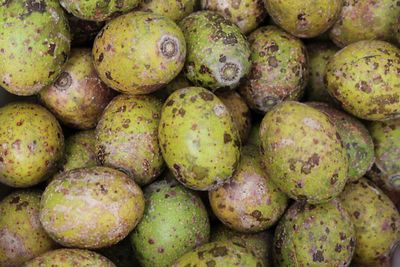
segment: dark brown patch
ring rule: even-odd
[[[257,220],[261,218],[262,217],[262,213],[258,210],[256,210],[252,212],[251,215],[253,217],[257,219]]]
[[[63,91],[68,89],[71,85],[73,81],[71,75],[67,72],[62,72],[61,74],[56,81],[54,85],[57,89]]]
[[[151,239],[148,239],[148,243],[150,244],[154,244],[155,243],[153,239],[149,238]]]
[[[226,144],[232,141],[232,138],[230,134],[226,133],[224,133],[224,143]]]
[[[228,249],[224,246],[216,246],[216,247],[210,250],[209,252],[215,257],[222,257],[226,255],[227,255],[228,251]]]
[[[356,219],[358,219],[360,215],[360,212],[359,211],[355,211],[353,214]]]
[[[213,260],[209,260],[211,261],[207,261],[206,264],[207,267],[215,267],[216,266],[216,262]]]
[[[278,66],[278,62],[276,58],[277,57],[271,56],[268,58],[268,65],[271,67],[275,68]]]
[[[355,86],[359,87],[357,88],[366,93],[371,93],[372,91],[372,89],[367,82],[363,81],[360,82],[356,84],[358,85]]]
[[[54,53],[56,48],[56,44],[52,43],[51,44],[50,42],[49,47],[48,51],[47,51],[49,55],[54,56]]]
[[[324,261],[323,252],[324,251],[317,250],[317,252],[313,254],[313,261],[316,262],[322,262]]]
[[[113,81],[113,79],[111,75],[111,72],[110,71],[106,71],[105,74],[106,78],[112,81]]]
[[[28,0],[27,2],[26,0],[25,6],[28,12],[30,13],[35,12],[44,13],[46,10],[46,1],[42,0],[38,1],[39,0]]]
[[[335,249],[335,251],[339,253],[340,251],[341,253],[342,247],[340,244],[336,244]]]
[[[102,62],[104,58],[104,54],[102,52],[99,56],[98,61],[100,64]]]
[[[213,94],[206,92],[200,92],[199,94],[201,98],[205,101],[212,101],[214,98]]]
[[[20,197],[18,196],[15,197],[14,196],[10,202],[10,204],[15,204],[19,203],[20,199]]]

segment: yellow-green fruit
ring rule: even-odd
[[[0,182],[1,182],[13,187],[29,187],[38,184],[50,176],[56,169],[58,164],[61,159],[64,148],[64,139],[61,127],[55,117],[48,111],[44,108],[38,105],[29,103],[17,102],[12,103],[0,108]]]
[[[79,168],[88,167],[92,167],[97,166],[95,146],[95,131],[83,131],[75,134],[71,136],[66,139],[65,144],[64,163],[62,169],[66,171]]]
[[[398,71],[400,68],[400,49],[388,43],[381,41],[362,41],[352,44],[339,51],[328,63],[326,71],[326,83],[329,93],[337,99],[345,110],[359,118],[369,120],[386,120],[400,117],[400,78]]]
[[[357,1],[355,0],[343,0],[343,7],[337,21],[331,29],[330,32],[330,37],[333,42],[340,47],[344,47],[352,43],[363,40],[369,40],[376,39],[390,41],[394,40],[393,28],[400,13],[400,6],[397,0],[378,0],[380,1],[370,0]]]
[[[74,249],[60,249],[48,252],[24,264],[23,267],[87,267],[116,267],[111,261],[104,257],[94,252],[86,250]]]
[[[274,252],[275,266],[285,267],[310,266],[318,267],[349,266],[352,259],[356,243],[356,231],[349,215],[338,200],[333,200],[323,204],[314,205],[297,202],[290,207],[276,228],[274,242]]]
[[[214,94],[203,88],[197,87],[188,87],[174,92],[167,100],[163,107],[159,130],[159,139],[163,156],[169,168],[177,179],[187,187],[197,190],[210,190],[218,187],[232,177],[238,163],[240,155],[240,138],[231,116],[225,105]]]
[[[32,95],[37,93],[44,87],[52,83],[58,76],[61,72],[67,59],[70,48],[70,34],[67,20],[62,9],[57,0],[22,0],[14,1],[0,0],[0,7],[0,85],[10,92],[17,95]]]
[[[269,15],[271,16],[275,23],[293,35],[302,38],[311,38],[320,35],[329,29],[335,22],[342,8],[342,0],[307,0],[303,1],[293,0],[264,0]]]
[[[186,51],[186,44],[182,31],[172,20],[157,14],[137,11],[119,17],[108,23],[96,37],[93,48],[94,64],[97,71],[101,79],[108,85],[114,89],[121,92],[131,94],[146,94],[151,93],[161,88],[170,82],[179,74],[183,67],[185,61]]]
[[[155,96],[138,95],[134,96],[124,95],[119,95],[106,108],[96,128],[96,151],[98,160],[100,164],[122,170],[135,180],[140,185],[144,185],[149,183],[161,174],[164,168],[164,160],[162,156],[158,140],[158,129],[160,120],[162,104]]]
[[[40,221],[47,233],[62,246],[84,248],[99,248],[109,246],[117,243],[127,236],[139,222],[143,214],[144,208],[144,198],[141,190],[132,179],[123,173],[113,169],[104,167],[93,167],[72,170],[57,175],[46,188],[41,200]]]
[[[357,242],[353,261],[365,264],[370,264],[374,266],[389,259],[392,251],[397,244],[400,238],[400,217],[399,213],[394,205],[386,195],[371,182],[363,177],[358,181],[348,184],[340,197],[341,202],[350,215],[355,226]]]
[[[258,148],[254,146],[245,146],[242,150],[240,162],[236,171],[230,182],[209,193],[210,203],[214,213],[223,223],[234,230],[246,233],[251,233],[263,231],[272,226],[277,222],[286,209],[288,202],[287,196],[281,192],[265,173],[261,165],[261,161]]]
[[[139,10],[156,13],[164,16],[169,18],[174,21],[179,21],[193,12],[196,6],[196,0],[182,0],[178,1],[174,0],[143,0],[139,5]]]
[[[39,94],[40,100],[65,124],[78,129],[90,129],[95,127],[100,117],[103,110],[114,96],[114,92],[110,89],[101,81],[96,72],[93,65],[91,51],[88,49],[77,49],[72,51],[71,55],[63,71],[55,82],[50,86],[42,90]]]
[[[185,267],[189,266],[204,267],[210,267],[208,266],[219,267],[265,267],[262,261],[257,259],[257,257],[253,255],[253,253],[248,250],[240,245],[235,244],[229,241],[216,241],[204,245],[186,254],[176,261],[171,267]]]
[[[346,184],[348,172],[348,157],[335,126],[325,114],[307,105],[298,102],[288,101],[281,104],[266,114],[262,122],[260,132],[262,158],[267,174],[278,187],[292,198],[315,204],[328,201],[340,194]]]
[[[229,20],[236,24],[244,34],[248,33],[257,28],[257,27],[264,19],[267,15],[264,5],[263,0],[246,0],[242,1],[232,0],[201,0],[201,8],[205,10],[215,11],[219,13]]]
[[[41,192],[37,191],[17,191],[4,198],[0,203],[0,266],[5,267],[20,266],[25,262],[34,258],[54,248],[56,244],[46,233],[42,227],[39,220],[39,213]]]

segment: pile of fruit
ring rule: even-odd
[[[0,84],[1,88],[0,128],[0,267],[55,267],[72,266],[215,267],[327,266],[332,267],[400,267],[400,0],[200,0],[0,0]]]

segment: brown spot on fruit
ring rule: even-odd
[[[239,75],[240,70],[237,64],[229,62],[228,62],[221,68],[220,73],[222,79],[226,81],[234,81]]]
[[[323,262],[324,260],[323,251],[317,250],[317,252],[313,254],[313,261],[316,262]]]
[[[226,133],[224,133],[224,143],[226,144],[232,141],[232,138],[230,134]]]
[[[46,2],[42,0],[38,1],[39,0],[28,0],[27,2],[26,0],[25,6],[28,12],[30,13],[35,12],[44,13],[46,10]]]
[[[360,81],[356,86],[358,87],[358,89],[366,93],[371,93],[372,91],[372,90],[368,83],[364,81]]]
[[[179,46],[177,40],[174,39],[168,36],[164,36],[161,41],[160,49],[163,56],[167,58],[172,58],[176,56],[179,52]]]
[[[205,92],[200,92],[199,94],[201,98],[205,101],[212,101],[214,98],[213,94]]]
[[[63,91],[67,89],[71,86],[72,82],[72,78],[71,75],[67,72],[62,72],[58,79],[57,80],[54,85],[57,89]]]
[[[224,246],[216,246],[216,247],[210,250],[210,253],[215,257],[221,257],[227,255],[228,251],[226,247]]]

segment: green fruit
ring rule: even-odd
[[[327,104],[314,102],[308,104],[311,106],[326,114],[335,125],[343,145],[347,152],[349,160],[348,181],[352,182],[361,178],[371,167],[375,160],[374,153],[374,145],[371,137],[368,131],[362,123],[353,117],[332,107]]]
[[[207,212],[200,198],[194,193],[185,188],[181,185],[162,180],[154,183],[147,187],[144,191],[146,202],[146,206],[143,218],[131,235],[131,240],[135,253],[143,267],[164,266],[169,266],[185,253],[207,242],[209,238],[210,228]]]
[[[235,88],[239,83],[241,78],[248,74],[250,67],[250,49],[247,40],[238,27],[217,13],[209,11],[202,11],[191,14],[180,22],[181,27],[186,39],[188,49],[185,70],[186,77],[195,84],[213,90],[223,87]]]
[[[112,261],[116,266],[117,267],[125,267],[140,266],[138,261],[137,260],[134,256],[134,255],[129,236],[118,243],[110,247],[104,248],[98,251],[98,252],[106,257]]]
[[[37,93],[44,87],[50,84],[58,77],[62,70],[69,54],[70,46],[70,34],[67,20],[62,9],[57,0],[22,0],[14,1],[0,0],[0,47],[0,86],[12,93],[18,95],[32,95]]]
[[[216,188],[231,178],[235,170],[239,160],[240,154],[240,137],[227,108],[214,94],[203,88],[197,87],[191,87],[177,90],[168,98],[163,107],[160,123],[159,132],[159,138],[162,154],[169,168],[177,179],[187,187],[197,190],[211,190]]]
[[[368,0],[363,1],[347,0],[343,0],[343,7],[338,19],[330,31],[330,38],[340,47],[344,47],[352,43],[363,40],[368,40],[377,39],[389,41],[393,40],[393,28],[400,13],[400,6],[397,0],[382,0],[378,1]]]
[[[201,0],[201,8],[205,10],[215,11],[219,13],[229,20],[236,24],[244,34],[248,33],[257,28],[257,27],[264,19],[267,15],[264,5],[263,0],[246,0],[242,1],[222,0]]]
[[[301,103],[289,101],[281,104],[266,114],[262,122],[260,132],[262,159],[268,175],[277,186],[281,190],[291,197],[297,200],[303,200],[313,204],[325,202],[337,196],[343,189],[347,181],[348,167],[348,160],[346,151],[341,142],[335,126],[325,114],[313,108]]]
[[[162,104],[158,99],[152,96],[139,95],[135,96],[121,95],[113,100],[105,110],[96,129],[96,148],[98,159],[100,164],[122,170],[135,180],[140,185],[144,185],[149,183],[161,174],[164,168],[164,162],[158,142],[158,130],[161,113]]]
[[[308,60],[306,48],[300,40],[294,37],[274,26],[266,26],[258,29],[252,33],[249,37],[252,52],[251,56],[252,62],[252,67],[249,75],[245,82],[240,86],[239,91],[244,97],[251,108],[261,113],[265,113],[280,102],[287,100],[299,100],[302,96],[306,85],[308,81]]]
[[[43,181],[51,175],[56,169],[64,149],[64,139],[61,127],[52,114],[44,108],[35,104],[17,102],[6,105],[0,108],[0,182],[1,182],[13,187],[29,187],[37,184]]]
[[[133,12],[117,18],[108,23],[96,37],[93,48],[94,64],[101,79],[108,85],[114,89],[123,93],[134,94],[146,94],[151,93],[163,87],[176,77],[182,69],[185,61],[186,51],[186,44],[182,31],[174,22],[167,18],[157,14],[142,12]]]
[[[342,8],[342,0],[305,0],[307,1],[289,0],[285,1],[279,0],[264,0],[268,12],[276,24],[293,35],[302,38],[311,38],[320,35],[329,29],[335,22]]]
[[[99,21],[104,21],[117,16],[124,13],[128,12],[137,6],[140,0],[127,0],[123,1],[119,0],[87,0],[83,1],[69,0],[60,0],[60,4],[69,12],[75,16],[84,20]]]
[[[42,90],[39,95],[42,102],[65,124],[78,129],[90,129],[95,127],[103,110],[114,96],[114,92],[101,82],[93,66],[91,53],[89,49],[77,49],[72,52],[64,70],[55,82],[50,86]]]
[[[314,205],[297,202],[290,207],[280,222],[275,232],[274,247],[274,253],[276,266],[313,266],[317,267],[326,266],[347,266],[350,264],[354,251],[356,243],[356,235],[354,226],[349,215],[338,200],[333,200],[323,204]]]
[[[333,57],[328,64],[326,71],[326,82],[329,93],[337,99],[345,110],[354,115],[360,118],[368,120],[386,120],[400,117],[400,78],[398,74],[400,67],[400,49],[388,43],[381,41],[362,41],[352,44],[344,48]]]
[[[41,193],[37,191],[17,191],[4,198],[0,203],[0,266],[6,267],[11,266],[20,266],[25,262],[34,258],[52,249],[56,246],[55,242],[48,236],[42,227],[39,220],[39,210]]]
[[[113,263],[106,258],[94,252],[86,250],[74,249],[60,249],[51,251],[44,254],[24,264],[23,267],[78,267],[116,267]]]
[[[258,232],[265,230],[275,224],[284,212],[288,203],[288,199],[285,194],[280,191],[265,173],[261,165],[261,161],[258,148],[253,146],[247,146],[243,148],[240,163],[235,173],[230,182],[209,193],[210,203],[215,215],[226,225],[234,230],[247,233]]]
[[[386,195],[371,182],[363,178],[356,182],[351,183],[347,185],[344,191],[340,196],[343,205],[350,215],[355,226],[357,242],[353,261],[365,264],[371,264],[375,266],[384,261],[390,259],[390,253],[395,247],[400,238],[400,217],[399,213],[394,205]]]
[[[65,144],[65,149],[63,171],[66,171],[74,169],[88,167],[92,167],[97,166],[95,146],[95,131],[83,131],[75,134],[67,138]]]
[[[164,16],[169,18],[174,21],[179,21],[193,12],[196,6],[196,0],[182,0],[178,1],[174,0],[143,0],[139,5],[139,10],[156,13]]]
[[[104,167],[87,168],[77,169],[62,173],[55,177],[47,187],[41,199],[40,221],[47,233],[55,240],[63,246],[83,248],[100,248],[115,244],[124,238],[138,223],[143,215],[144,205],[144,199],[141,189],[126,175],[119,171]]]
[[[103,27],[105,23],[103,22],[89,21],[80,19],[68,13],[67,12],[67,17],[69,22],[72,39],[72,46],[91,46],[93,43],[93,41],[98,33]]]
[[[212,242],[204,245],[186,254],[176,261],[171,267],[185,267],[189,266],[204,267],[211,267],[209,266],[218,267],[233,267],[237,266],[244,267],[264,267],[263,262],[258,260],[254,255],[245,248],[239,245],[233,243],[229,241],[220,241],[216,242]]]

